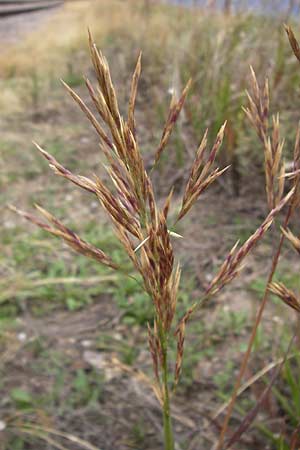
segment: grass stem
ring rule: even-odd
[[[171,415],[170,398],[169,394],[168,373],[168,359],[167,342],[166,344],[167,339],[166,336],[164,340],[163,353],[163,365],[162,369],[163,373],[164,398],[163,407],[163,414],[164,436],[164,446],[165,450],[174,450],[174,439],[172,423]]]

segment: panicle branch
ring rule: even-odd
[[[239,241],[235,243],[215,276],[206,289],[202,300],[208,299],[217,293],[226,285],[234,279],[239,274],[243,267],[243,262],[248,255],[254,248],[257,243],[264,235],[271,225],[275,217],[280,211],[291,199],[294,193],[294,187],[281,201],[268,215],[266,218],[253,234],[249,237],[245,243],[238,248],[239,244]],[[195,310],[198,307],[199,303],[194,303],[188,310],[179,322],[176,330],[176,334],[180,334],[180,327],[188,321]]]
[[[216,293],[236,277],[242,268],[242,264],[245,258],[255,246],[257,243],[264,235],[271,225],[275,217],[280,211],[291,199],[294,193],[294,187],[278,204],[268,215],[261,225],[259,227],[238,250],[238,242],[234,245],[220,269],[206,290],[206,295],[213,295]]]
[[[42,221],[35,216],[27,213],[12,206],[10,206],[11,210],[12,210],[29,221],[55,236],[62,238],[71,248],[77,252],[113,269],[118,270],[119,266],[114,263],[111,258],[98,248],[80,238],[77,234],[65,226],[54,216],[40,206],[36,205],[36,207],[41,214],[50,222],[52,226]]]
[[[97,192],[97,187],[95,182],[86,177],[74,174],[63,166],[51,155],[40,147],[38,144],[34,143],[37,148],[49,163],[49,167],[53,170],[55,174],[59,175],[67,179],[76,185],[89,192],[96,194]]]
[[[130,95],[129,99],[128,112],[128,125],[131,131],[134,136],[136,135],[136,127],[134,114],[135,110],[135,106],[137,94],[138,85],[141,74],[141,59],[142,55],[140,51],[135,70],[132,78]]]
[[[274,208],[280,201],[283,195],[284,189],[284,182],[285,166],[282,160],[282,152],[285,141],[280,139],[280,128],[279,115],[273,116],[271,130],[269,130],[269,92],[268,81],[266,78],[263,88],[259,87],[255,73],[251,66],[251,94],[247,92],[249,106],[243,110],[253,126],[264,147],[265,167],[266,187],[267,199],[270,210]]]
[[[295,250],[300,254],[300,239],[297,237],[288,229],[281,228],[282,232],[284,235],[292,245]]]
[[[154,166],[157,164],[161,156],[167,145],[178,118],[183,106],[188,92],[191,86],[191,80],[189,80],[177,102],[174,97],[172,97],[168,115],[167,119],[161,138],[160,142],[155,154]]]
[[[195,159],[191,168],[190,174],[184,194],[180,211],[177,220],[178,221],[182,219],[192,207],[199,197],[208,187],[212,183],[226,171],[229,166],[219,170],[219,168],[212,170],[212,167],[218,152],[222,144],[226,125],[226,121],[220,129],[218,133],[214,144],[206,162],[204,162],[204,155],[207,145],[207,129],[202,140],[197,150]]]
[[[293,291],[289,290],[283,283],[279,283],[273,282],[271,283],[270,283],[268,288],[270,292],[271,292],[281,299],[281,300],[293,309],[299,313],[300,313],[300,301],[299,297],[296,296]]]

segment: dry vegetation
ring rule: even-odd
[[[298,312],[299,262],[284,240],[284,235],[298,251],[300,241],[287,227],[297,230],[292,218],[297,206],[299,146],[297,94],[299,90],[300,70],[292,54],[280,20],[262,20],[258,17],[210,15],[140,2],[103,1],[68,4],[42,30],[1,55],[1,125],[0,196],[2,213],[0,271],[2,400],[0,404],[1,447],[6,450],[54,448],[124,449],[129,448],[162,449],[160,402],[163,406],[166,450],[173,449],[169,409],[169,389],[181,379],[171,405],[177,447],[191,450],[205,447],[251,449],[255,448],[296,449],[300,422],[297,342],[285,360],[295,318],[287,306],[267,296],[268,289]],[[67,221],[66,226],[39,206],[50,225],[25,212],[21,214],[58,237],[82,255],[77,258],[45,234],[19,220],[6,208],[9,203],[28,210],[33,203],[41,204]],[[93,69],[90,63],[86,41],[88,25],[92,29],[94,40],[110,61],[111,78],[106,61],[90,40]],[[30,141],[39,141],[41,153],[60,176],[51,183],[49,171]],[[70,102],[58,78],[64,79],[71,94],[91,123]],[[113,222],[120,244],[116,241],[110,221],[100,213],[97,197]],[[296,56],[298,49],[293,33],[287,29]],[[64,177],[86,191],[75,190],[63,181]],[[135,63],[141,49],[143,70]],[[156,381],[153,385],[150,352]],[[249,63],[260,76],[249,73]],[[286,203],[285,218],[278,214]],[[243,90],[250,87],[248,100]],[[222,176],[222,167],[231,166]],[[149,338],[150,354],[145,347]],[[284,178],[285,167],[290,175]]]

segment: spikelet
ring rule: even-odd
[[[176,361],[175,366],[174,381],[174,385],[173,389],[175,390],[177,386],[179,381],[182,368],[182,364],[184,351],[185,333],[186,321],[181,321],[178,328],[176,332],[177,338],[177,346]]]
[[[113,85],[108,64],[106,59],[98,49],[93,41],[92,35],[89,30],[89,41],[90,51],[91,57],[98,83],[103,95],[103,102],[107,107],[111,114],[117,126],[120,126],[120,116],[116,93]]]
[[[124,207],[121,201],[119,203],[118,200],[99,178],[97,180],[97,188],[96,193],[103,207],[108,213],[111,219],[121,225],[129,232],[134,236],[138,238],[141,238],[140,224],[136,218],[131,215],[130,211],[125,208]]]
[[[296,137],[295,141],[294,150],[294,157],[293,159],[295,176],[293,181],[296,190],[293,203],[292,214],[293,214],[296,209],[299,208],[300,204],[300,124],[299,122],[297,129]]]
[[[292,245],[295,250],[300,254],[300,239],[298,238],[288,229],[281,228],[282,232]]]
[[[141,72],[141,58],[142,54],[140,52],[137,62],[135,70],[132,78],[130,94],[129,100],[128,111],[128,125],[131,131],[134,136],[136,135],[136,127],[134,114],[135,112],[135,106],[137,94],[138,83],[140,78]]]
[[[78,186],[92,193],[97,194],[97,188],[96,183],[89,179],[85,177],[78,175],[74,175],[71,171],[67,169],[63,166],[51,155],[40,147],[38,144],[34,143],[37,148],[49,163],[49,167],[53,170],[55,174],[59,175],[67,179]]]
[[[93,259],[100,263],[109,267],[117,270],[119,267],[112,261],[110,257],[106,255],[103,251],[81,239],[80,237],[71,230],[65,226],[56,218],[47,211],[36,204],[36,207],[39,211],[53,226],[50,226],[39,219],[33,215],[27,213],[12,206],[9,207],[18,214],[46,231],[56,236],[61,238],[72,248],[77,252],[85,256]]]
[[[148,342],[153,364],[153,369],[157,383],[160,384],[159,368],[159,364],[161,357],[161,350],[157,345],[159,341],[157,338],[157,327],[155,323],[154,327],[154,330],[152,330],[148,322]]]
[[[297,40],[293,32],[291,27],[287,25],[285,25],[285,30],[287,34],[291,47],[295,55],[299,62],[300,62],[300,48]]]
[[[280,123],[278,114],[272,117],[272,126],[269,132],[269,91],[268,82],[267,78],[262,89],[259,87],[255,73],[251,66],[251,94],[247,92],[249,104],[248,108],[243,108],[246,115],[256,131],[257,134],[263,145],[264,151],[265,167],[266,190],[268,205],[270,210],[274,208],[280,201],[284,192],[284,186],[285,166],[282,157],[282,152],[285,141],[280,139]]]
[[[73,99],[79,106],[95,129],[101,139],[112,149],[114,149],[113,145],[110,139],[107,135],[103,128],[98,121],[94,115],[90,110],[82,99],[77,95],[75,91],[62,80],[61,81],[62,83],[69,93]]]
[[[172,132],[176,123],[181,110],[184,104],[186,97],[191,85],[191,80],[189,80],[182,93],[178,101],[175,101],[174,97],[172,97],[171,104],[169,110],[168,116],[161,138],[159,145],[155,153],[155,157],[154,166],[157,164],[163,152],[167,145]]]
[[[186,325],[193,313],[196,309],[198,305],[197,303],[194,303],[186,312],[182,318],[179,321],[176,327],[175,333],[174,333],[177,339],[177,349],[175,366],[174,379],[174,391],[179,381],[182,368],[182,364],[184,351],[185,335],[185,331]]]
[[[249,103],[249,108],[243,108],[245,113],[249,120],[252,124],[262,142],[266,142],[268,127],[269,118],[268,120],[269,110],[269,90],[268,79],[265,79],[264,88],[260,90],[255,73],[252,67],[250,67],[251,77],[251,83],[252,97],[248,91],[246,91]]]
[[[181,209],[178,216],[177,221],[181,220],[191,208],[200,196],[208,187],[214,181],[225,172],[228,168],[211,170],[217,154],[222,144],[226,125],[226,121],[220,129],[208,158],[206,162],[203,164],[204,153],[207,145],[207,131],[206,131],[198,149],[196,153],[196,156],[192,166],[183,198]]]
[[[282,283],[278,283],[272,282],[274,283],[270,283],[268,288],[270,292],[271,292],[281,299],[281,300],[293,309],[299,313],[300,313],[300,299],[290,290]]]

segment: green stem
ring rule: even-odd
[[[174,450],[174,440],[172,423],[170,405],[169,387],[168,380],[168,357],[167,342],[167,338],[164,334],[163,345],[163,362],[162,371],[164,391],[163,410],[164,439],[164,446],[165,450]]]

